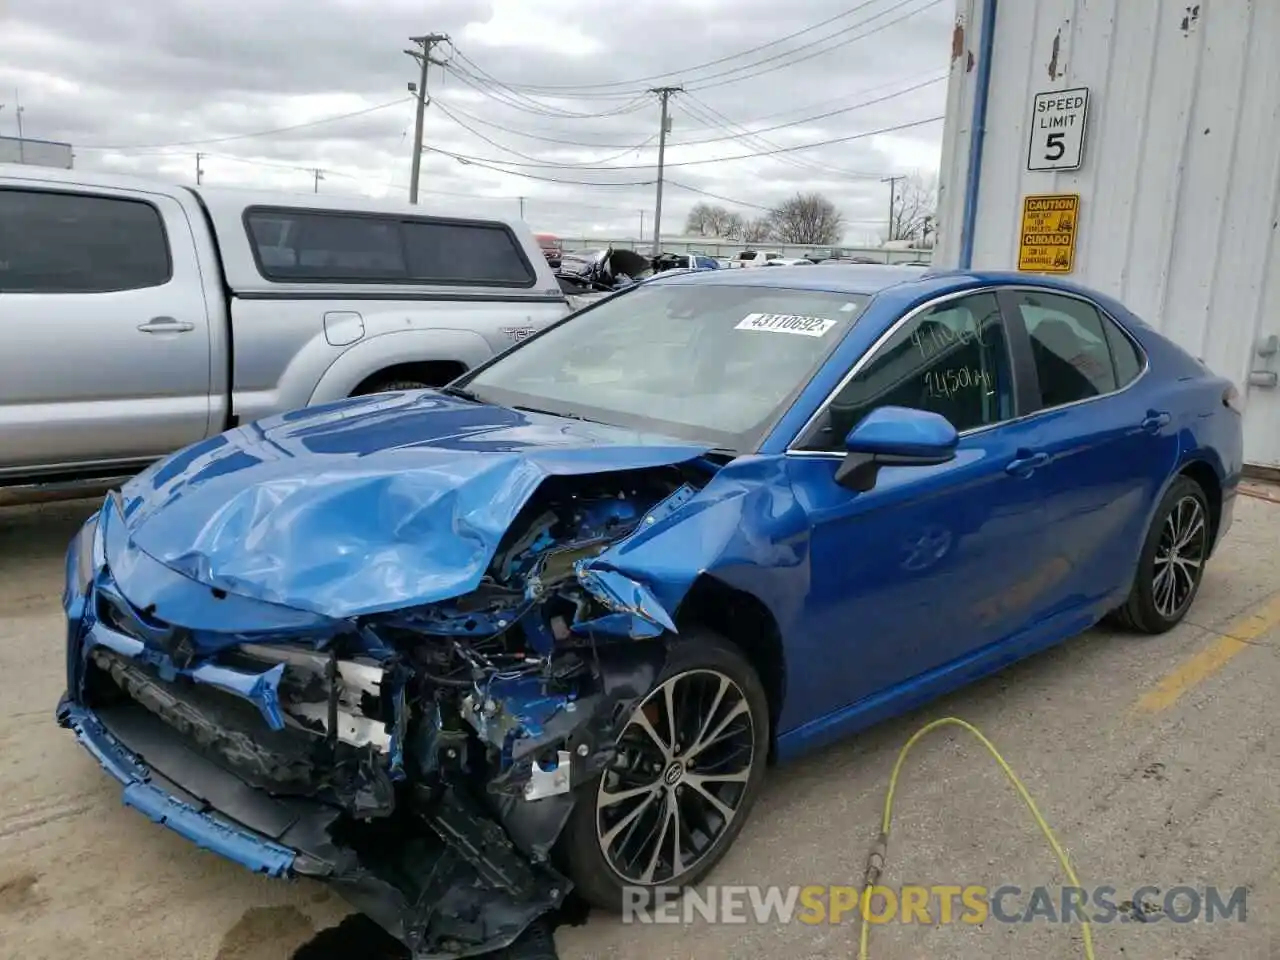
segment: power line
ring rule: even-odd
[[[526,154],[495,140],[467,125],[437,100],[432,103],[438,110],[461,128],[493,146],[524,159],[538,161],[540,158]],[[555,164],[555,166],[569,169],[577,167],[587,168],[619,159],[642,149],[659,136],[655,133],[640,143],[626,147],[621,153],[589,161]]]
[[[940,4],[944,0],[929,0],[922,6],[858,35],[846,38],[831,46],[815,50],[811,49],[863,27],[906,6],[911,0],[900,0],[887,9],[833,33],[790,50],[698,78],[685,84],[687,91],[699,91],[756,78],[763,74],[787,68],[841,48],[871,36]],[[622,97],[626,94],[611,94],[591,93],[592,85],[576,85],[557,88],[563,91],[559,96],[567,98],[588,99],[592,97]],[[485,73],[492,82],[502,85],[514,95],[520,95],[518,89],[542,90],[546,96],[548,88],[537,85],[521,85],[505,83]],[[876,0],[868,1],[839,16],[845,16],[863,9]],[[790,61],[761,69],[757,68],[790,57],[795,57]],[[479,71],[479,67],[459,52],[459,57]],[[794,56],[806,50],[812,51],[798,57]],[[738,54],[723,60],[734,59]]]
[[[204,161],[217,160],[276,170],[312,174],[315,168],[301,163],[291,163],[243,157],[228,154],[155,151],[139,155],[161,157],[173,159],[188,159],[199,155]],[[468,192],[422,189],[421,194],[458,198],[474,201],[511,202],[520,199],[514,195],[489,196]],[[560,204],[591,209],[616,212],[618,207],[591,204],[572,198],[525,196],[525,201],[536,204]],[[323,168],[325,178],[336,177],[362,183],[372,179],[365,176]],[[380,186],[401,191],[409,190],[408,184],[377,181]],[[587,182],[551,180],[547,182],[563,182],[575,185],[611,186],[615,184]],[[634,184],[617,184],[621,186],[650,186],[654,181],[645,181]]]
[[[491,160],[484,158],[475,158],[457,154],[434,147],[424,146],[425,150],[451,157],[464,165],[477,167],[512,176],[544,182],[584,186],[633,187],[654,185],[655,180],[612,182],[586,181],[552,177],[509,170],[497,165]],[[603,172],[611,168],[600,168]],[[629,169],[627,168],[612,168],[613,169]]]
[[[670,185],[686,191],[717,200],[762,211],[769,212],[772,208],[751,202],[721,195],[685,184],[674,180],[667,180]]]
[[[788,41],[821,28],[851,15],[875,0],[868,0],[862,5],[840,13],[790,34],[742,51],[699,64],[692,65],[679,70],[622,81],[611,81],[580,85],[548,84],[537,84],[517,85],[523,89],[548,91],[601,89],[621,87],[630,87],[696,72],[707,67],[716,66],[727,62]]]
[[[692,146],[740,139],[744,136],[751,136],[766,142],[760,134],[812,123],[890,100],[941,82],[947,79],[947,72],[942,72],[917,82],[901,90],[872,99],[849,104],[846,97],[840,100],[846,105],[839,108],[781,123],[744,134],[730,132],[729,135],[670,142],[669,147]],[[625,154],[634,148],[618,143],[592,143],[548,136],[517,129],[475,116],[451,103],[446,111],[439,98],[432,102],[447,113],[459,114],[472,122],[516,136],[547,142],[593,149],[623,149]],[[704,110],[720,118],[720,122],[708,122],[705,117],[694,116],[710,129],[730,129],[736,127],[746,130],[749,123],[758,121],[744,121],[736,123],[717,111],[704,101],[690,94],[690,98]],[[521,156],[519,152],[495,143],[494,145]],[[465,127],[455,116],[451,116],[454,121]],[[867,90],[883,89],[886,84]],[[475,135],[485,138],[474,130]]]
[[[624,115],[639,110],[647,101],[647,97],[642,93],[634,95],[622,106],[595,113],[585,113],[553,108],[549,105],[525,96],[506,92],[505,88],[491,80],[486,80],[465,68],[451,62],[447,66],[448,73],[480,94],[505,106],[539,117],[557,120],[595,120]]]
[[[777,156],[837,144],[850,142],[865,138],[913,128],[944,120],[945,114],[906,122],[860,133],[814,142],[727,157],[671,162],[666,163],[667,167],[683,167],[724,163]],[[493,158],[475,157],[433,147],[425,147],[425,149],[468,163],[556,169],[561,168],[561,164],[508,161]],[[650,165],[614,165],[614,166],[595,168],[602,172],[616,172],[634,170],[650,169]]]
[[[330,116],[307,122],[283,127],[221,137],[174,142],[166,144],[138,145],[76,145],[76,150],[85,150],[111,152],[133,152],[222,143],[281,134],[366,115],[395,106],[407,103],[414,98],[405,97],[352,112]]]
[[[839,43],[827,48],[814,51],[787,63],[752,72],[748,75],[719,79],[712,83],[703,82],[725,76],[743,69],[752,69],[790,55],[790,53],[775,55],[742,68],[702,78],[690,87],[694,91],[705,90],[750,79],[755,79],[763,74],[790,67],[817,57],[871,36],[940,4],[944,0],[930,0],[923,6],[885,23],[863,34],[845,39]],[[911,0],[902,0],[886,10],[825,39],[830,39],[857,28],[905,6]]]
[[[454,46],[454,56],[462,65],[449,61],[449,70],[465,83],[509,106],[531,113],[557,119],[596,119],[631,112],[647,100],[645,91],[636,91],[629,94],[613,95],[606,99],[630,99],[630,102],[610,110],[597,113],[583,113],[555,107],[522,93],[494,77]],[[498,97],[486,85],[491,86],[503,92],[506,98]],[[588,96],[574,99],[592,99]]]

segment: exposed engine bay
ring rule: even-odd
[[[475,591],[443,602],[358,618],[325,637],[228,634],[198,643],[108,589],[99,589],[95,617],[116,636],[135,638],[168,652],[162,656],[138,655],[99,641],[86,652],[85,699],[109,725],[117,714],[120,731],[162,725],[189,749],[290,810],[312,841],[290,871],[336,883],[345,897],[403,941],[418,958],[473,955],[507,945],[563,900],[572,885],[556,868],[553,850],[576,801],[575,787],[591,781],[614,760],[614,744],[635,703],[653,688],[663,667],[671,617],[641,583],[586,562],[689,501],[708,475],[686,464],[625,472],[548,477],[520,510]],[[147,757],[166,755],[158,738]]]

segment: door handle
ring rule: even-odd
[[[1146,432],[1151,433],[1155,433],[1171,422],[1171,414],[1164,412],[1160,412],[1150,411],[1141,424],[1141,428]]]
[[[1005,469],[1009,475],[1024,477],[1029,476],[1037,469],[1047,464],[1050,458],[1048,454],[1043,452],[1034,453],[1026,452],[1025,454],[1009,462]]]
[[[142,332],[151,334],[160,333],[172,333],[189,332],[195,330],[195,324],[187,321],[180,321],[172,317],[160,316],[138,325],[137,329]]]

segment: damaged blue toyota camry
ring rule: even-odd
[[[1109,297],[1033,276],[834,266],[660,276],[581,310],[439,390],[367,395],[248,424],[169,456],[109,495],[67,552],[67,690],[56,717],[122,786],[124,803],[193,842],[262,874],[324,881],[422,958],[471,956],[546,941],[546,924],[570,892],[605,909],[656,888],[698,883],[738,837],[770,765],[899,713],[1111,618],[1134,630],[1157,634],[1179,623],[1195,599],[1207,559],[1230,525],[1243,456],[1237,390]]]

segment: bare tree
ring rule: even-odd
[[[733,239],[741,232],[743,219],[740,214],[721,207],[714,207],[710,225],[712,235],[719,237]]]
[[[937,175],[924,175],[917,171],[900,181],[894,194],[892,214],[885,240],[911,240],[922,246],[930,246],[936,229],[936,214],[938,195]]]
[[[827,245],[839,243],[843,236],[844,218],[831,200],[819,193],[798,194],[774,209],[769,215],[773,237],[785,243]]]
[[[722,206],[697,202],[686,217],[685,232],[690,235],[735,239],[741,231],[743,220],[741,215]]]
[[[769,217],[764,216],[743,223],[739,239],[747,243],[758,243],[771,239],[773,235],[773,225]]]
[[[713,209],[710,204],[699,202],[691,208],[686,218],[685,227],[685,233],[689,235],[708,236],[711,219],[713,215]]]

